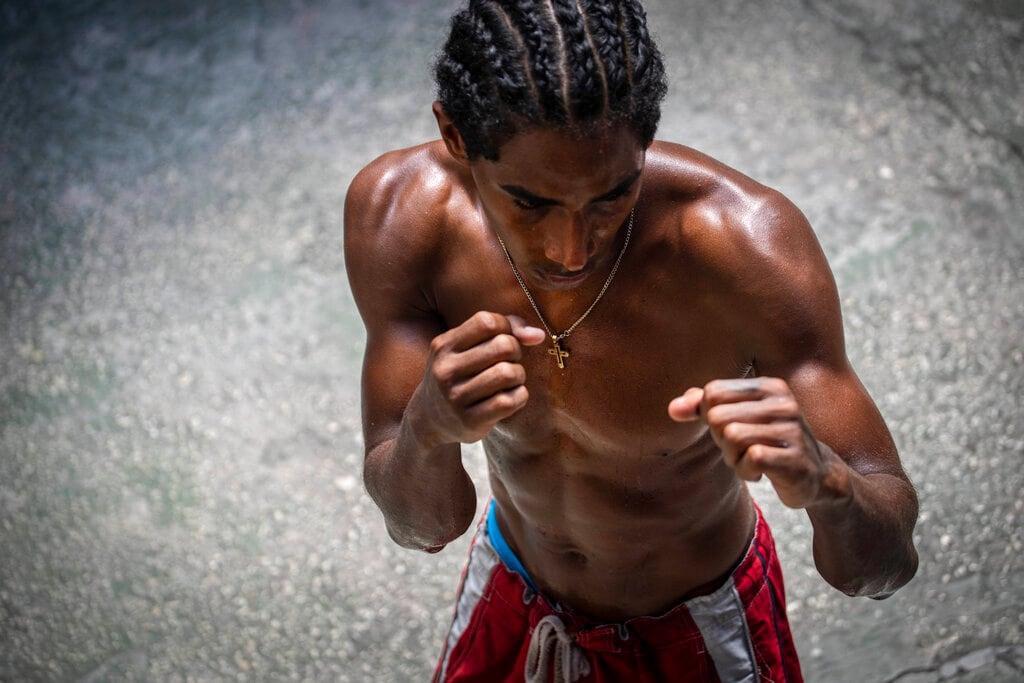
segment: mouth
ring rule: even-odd
[[[544,283],[549,287],[553,289],[566,289],[574,287],[585,281],[590,275],[593,269],[589,267],[579,271],[568,273],[556,273],[540,270],[535,271],[536,278]]]

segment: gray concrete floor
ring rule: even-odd
[[[92,1],[0,5],[0,681],[415,681],[429,678],[464,557],[465,540],[432,557],[392,546],[361,484],[358,379],[363,333],[346,285],[341,247],[341,207],[347,183],[362,165],[385,150],[434,137],[428,66],[456,2],[402,0],[181,3]],[[1024,281],[1024,8],[1013,0],[648,1],[651,24],[666,54],[672,86],[659,136],[695,146],[788,193],[814,223],[840,282],[851,357],[890,423],[923,502],[917,540],[923,563],[915,581],[889,601],[851,600],[826,587],[811,565],[807,524],[757,487],[783,554],[794,630],[809,681],[1019,681],[1024,675],[1024,414]],[[465,459],[484,490],[479,450],[469,448]]]

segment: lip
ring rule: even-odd
[[[587,268],[571,275],[560,275],[538,270],[536,274],[539,280],[551,287],[560,289],[573,287],[583,282],[591,275],[591,268]]]

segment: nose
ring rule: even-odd
[[[583,217],[578,211],[567,215],[548,233],[545,243],[545,254],[548,259],[559,264],[568,271],[578,271],[584,268],[593,252],[594,246],[592,232]]]

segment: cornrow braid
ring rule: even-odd
[[[660,53],[648,32],[646,12],[638,1],[621,2],[623,34],[628,44],[627,52],[630,60],[631,95],[630,103],[634,110],[630,112],[629,117],[650,123],[653,115],[653,126],[646,131],[639,131],[642,137],[649,134],[652,140],[660,113],[660,103],[666,92],[664,68]]]
[[[590,27],[590,34],[602,61],[608,101],[606,106],[611,107],[611,103],[621,101],[631,85],[631,78],[629,73],[630,61],[629,56],[625,51],[628,47],[622,32],[622,20],[617,3],[608,1],[582,0],[581,4],[587,14]]]
[[[544,112],[544,119],[559,123],[566,123],[569,119],[569,113],[564,96],[566,75],[562,67],[563,55],[558,43],[559,33],[550,7],[546,3],[535,0],[515,0],[505,4],[511,22],[522,37],[527,50],[523,57],[530,65],[539,96],[539,109]]]
[[[589,120],[604,112],[607,99],[602,64],[599,69],[600,59],[590,38],[586,25],[586,21],[576,0],[551,0],[554,12],[564,38],[563,47],[569,77],[570,109],[573,120]]]
[[[438,99],[462,136],[470,158],[482,157],[496,161],[500,146],[519,131],[536,124],[579,130],[592,121],[623,121],[632,126],[645,146],[652,142],[660,116],[660,106],[667,89],[660,54],[647,29],[645,12],[637,0],[470,0],[467,7],[453,16],[449,35],[435,65]]]

